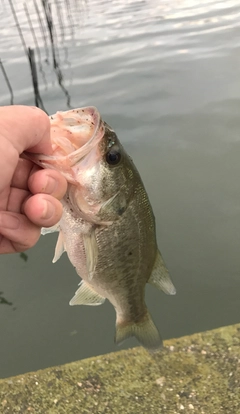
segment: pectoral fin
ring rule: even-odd
[[[97,263],[98,255],[98,248],[96,238],[95,231],[94,228],[91,232],[83,235],[83,240],[85,249],[86,257],[86,263],[88,271],[89,280],[91,280],[93,276],[95,268]]]
[[[51,233],[56,232],[60,230],[59,221],[57,224],[53,226],[48,228],[44,228],[44,226],[41,230],[41,234],[44,235]]]
[[[62,230],[61,232],[60,230],[59,234],[55,249],[55,253],[54,257],[52,261],[54,263],[58,260],[65,251],[64,238]]]
[[[107,211],[109,207],[111,207],[114,203],[114,202],[116,199],[119,193],[118,191],[117,193],[110,198],[104,202],[103,202],[101,206],[100,213]]]
[[[154,266],[152,273],[148,282],[157,288],[163,291],[164,293],[172,295],[176,294],[176,290],[171,280],[168,270],[165,265],[163,261],[162,257],[159,251],[158,250]]]
[[[93,290],[85,281],[81,281],[79,289],[76,292],[74,297],[73,297],[69,303],[71,306],[76,305],[88,305],[95,306],[100,305],[105,302],[105,298],[100,295]]]
[[[114,220],[119,219],[119,218],[125,211],[127,207],[127,203],[125,195],[125,193],[121,191],[118,191],[117,193],[106,201],[102,203],[101,207],[98,214],[99,217],[104,220],[109,221],[110,225],[113,219]]]

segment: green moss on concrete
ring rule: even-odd
[[[55,367],[16,377],[0,380],[0,413],[7,414],[25,413],[50,414],[90,414],[103,414],[107,413],[126,414],[196,413],[203,414],[223,413],[232,414],[240,413],[240,324],[165,342],[165,350],[152,356],[142,348],[136,348],[76,362],[59,367]]]

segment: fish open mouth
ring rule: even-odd
[[[34,154],[26,153],[27,157],[41,166],[46,167],[56,163],[61,165],[65,164],[66,160],[69,166],[73,166],[83,158],[96,146],[103,136],[105,131],[105,128],[99,112],[96,107],[84,107],[62,112],[58,112],[55,114],[50,116],[51,130],[50,132],[53,151],[53,155]]]

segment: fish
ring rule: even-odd
[[[63,214],[58,224],[50,228],[42,228],[42,234],[59,232],[53,260],[54,264],[65,251],[82,280],[69,305],[102,305],[107,298],[116,310],[116,322],[115,343],[119,344],[129,337],[135,337],[141,345],[153,352],[162,348],[163,342],[160,334],[145,304],[145,287],[147,282],[167,294],[174,295],[176,291],[157,245],[154,214],[146,191],[138,171],[131,158],[124,149],[113,129],[103,120],[97,108],[91,106],[59,112],[50,116],[52,155],[27,153],[27,157],[43,168],[59,170],[68,182],[67,192],[62,200]]]

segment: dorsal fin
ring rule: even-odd
[[[176,294],[176,290],[171,280],[168,270],[165,265],[161,255],[159,251],[158,250],[156,257],[154,267],[152,273],[148,282],[157,288],[163,291],[164,293],[172,295]]]

